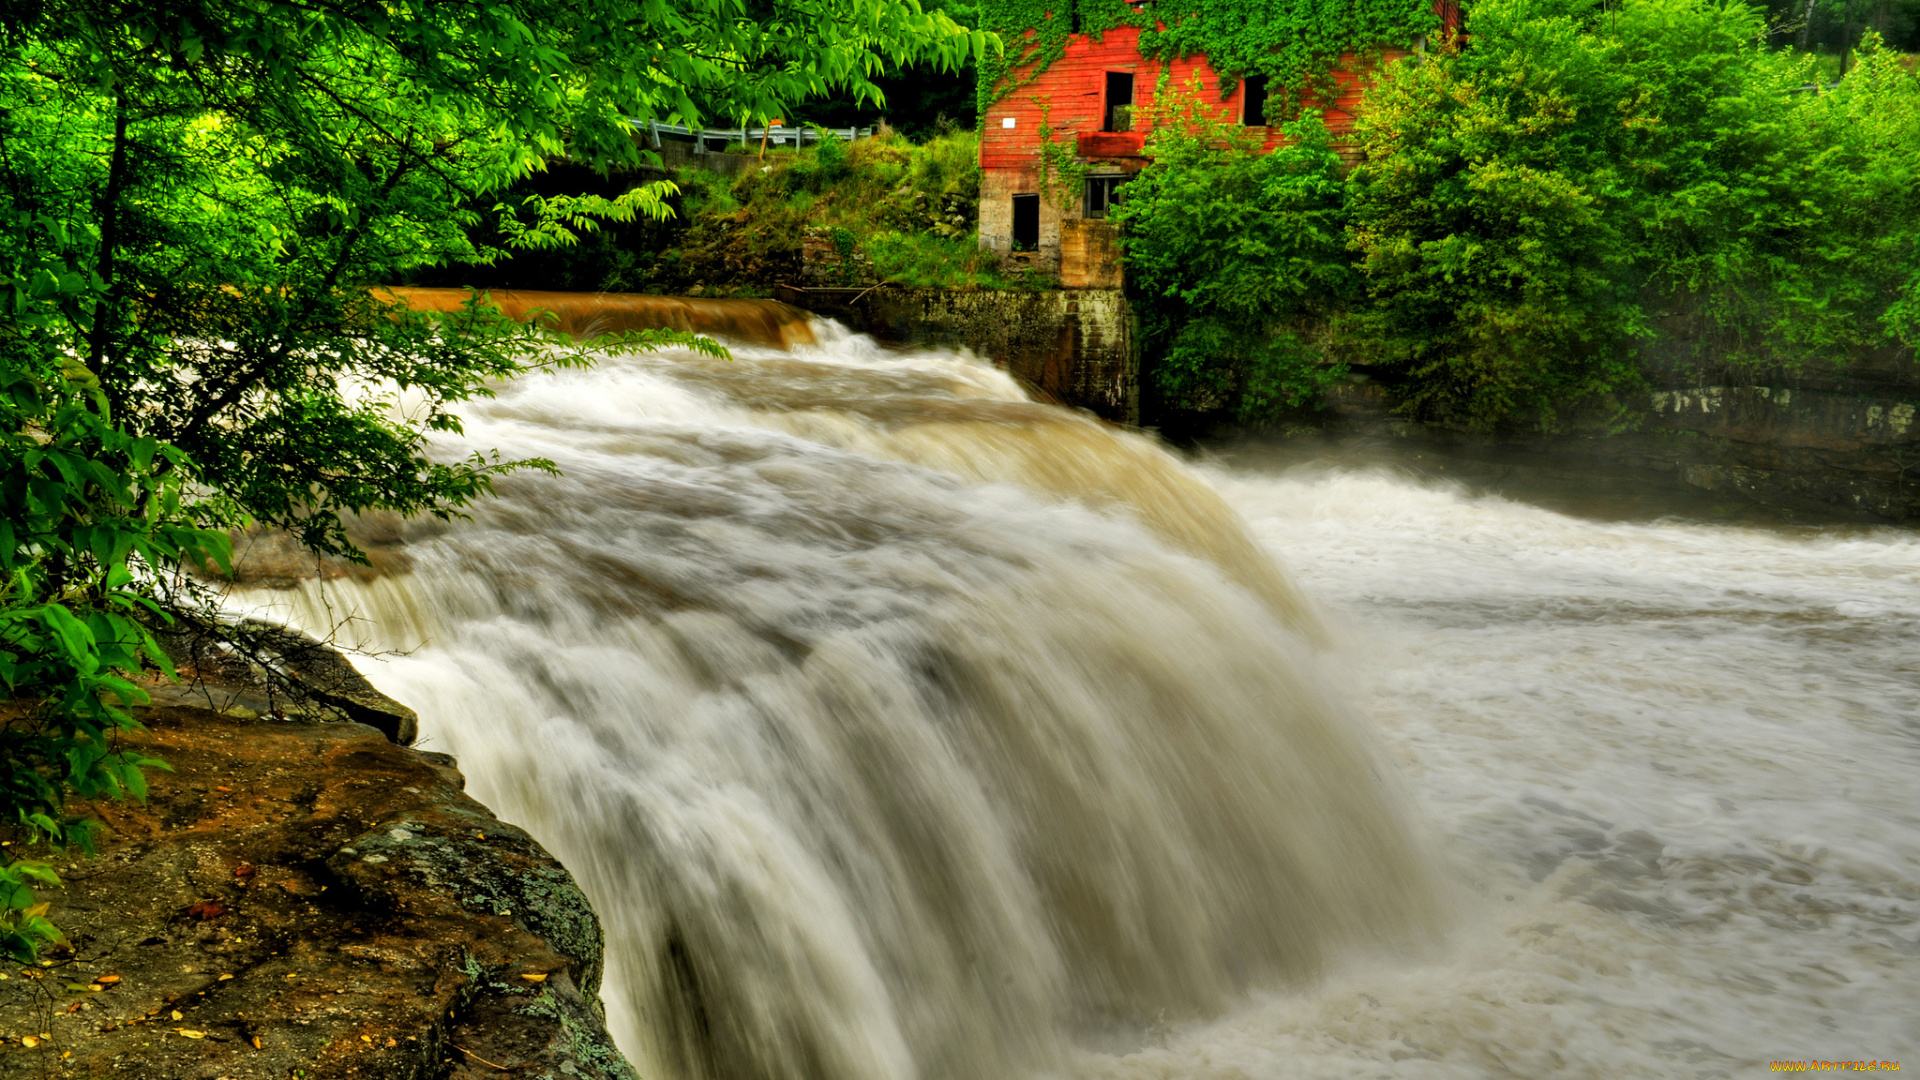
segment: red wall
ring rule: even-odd
[[[1139,28],[1121,27],[1106,31],[1099,42],[1084,36],[1069,38],[1063,56],[1031,83],[1006,96],[986,113],[980,161],[987,170],[1037,166],[1039,131],[1044,115],[1056,142],[1073,142],[1073,135],[1102,130],[1106,72],[1131,72],[1135,75],[1134,100],[1137,116],[1153,108],[1161,63],[1141,56],[1137,44]],[[1239,82],[1230,98],[1219,98],[1219,76],[1201,56],[1171,62],[1168,96],[1187,93],[1196,74],[1199,79],[1198,100],[1220,119],[1237,124],[1243,113],[1245,85]],[[1349,53],[1334,74],[1338,91],[1324,115],[1336,137],[1349,131],[1365,81],[1350,68],[1360,67]],[[1266,130],[1265,147],[1272,150],[1279,142],[1279,128]],[[1407,55],[1401,50],[1387,50],[1386,60]],[[1005,117],[1014,117],[1017,126],[1009,130],[1002,125]],[[1144,130],[1145,124],[1137,121],[1136,130]]]

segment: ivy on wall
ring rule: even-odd
[[[1003,52],[983,54],[979,63],[978,96],[981,118],[996,103],[1032,83],[1063,55],[1070,35],[1087,34],[1097,40],[1108,30],[1121,26],[1149,27],[1148,16],[1131,8],[1124,0],[983,0],[980,7],[980,29],[999,34],[1006,46]]]
[[[1032,83],[1063,55],[1068,39],[1074,32],[1098,37],[1115,26],[1141,26],[1140,51],[1144,57],[1165,60],[1203,55],[1221,76],[1219,94],[1231,96],[1244,76],[1260,74],[1268,79],[1267,114],[1275,120],[1290,119],[1312,98],[1330,95],[1333,70],[1342,53],[1369,55],[1387,45],[1408,46],[1440,26],[1431,0],[1152,0],[1136,11],[1122,0],[984,0],[981,6],[982,28],[1000,33],[1007,51],[981,62],[979,86],[981,116],[998,101]]]

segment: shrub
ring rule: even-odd
[[[1154,359],[1152,379],[1167,406],[1190,411],[1229,409],[1243,422],[1267,421],[1283,408],[1302,406],[1342,370],[1296,325],[1330,313],[1358,295],[1358,281],[1345,248],[1346,198],[1341,166],[1321,117],[1312,115],[1285,125],[1286,145],[1266,155],[1231,129],[1199,121],[1192,117],[1154,132],[1150,166],[1127,184],[1112,217],[1122,223],[1129,287],[1140,302],[1143,331]]]
[[[1812,75],[1811,61],[1766,48],[1766,25],[1752,8],[1723,0],[1630,0],[1604,7],[1585,0],[1486,0],[1469,12],[1470,47],[1394,66],[1368,96],[1359,131],[1367,162],[1354,174],[1352,236],[1371,299],[1342,324],[1356,344],[1398,374],[1404,409],[1425,418],[1483,428],[1519,421],[1552,429],[1585,404],[1621,409],[1617,393],[1637,386],[1636,345],[1651,334],[1648,305],[1685,297],[1748,346],[1732,357],[1791,363],[1812,354],[1916,336],[1908,314],[1920,259],[1920,83],[1869,39],[1860,63],[1834,92],[1800,92]]]

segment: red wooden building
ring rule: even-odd
[[[1066,287],[1117,287],[1120,283],[1116,229],[1103,219],[1115,187],[1147,164],[1142,150],[1149,131],[1171,103],[1155,101],[1164,61],[1140,55],[1138,27],[1109,28],[1098,40],[1088,35],[1070,35],[1062,55],[1030,82],[1003,96],[985,112],[981,147],[982,183],[979,224],[979,243],[1014,259],[1057,274]],[[1164,63],[1166,95],[1194,95],[1220,121],[1244,125],[1270,149],[1278,144],[1279,128],[1265,126],[1265,85],[1260,76],[1242,79],[1228,97],[1220,96],[1221,77],[1201,55]],[[1405,49],[1386,49],[1377,60],[1357,61],[1350,53],[1333,72],[1335,95],[1320,106],[1336,140],[1351,130],[1361,95],[1379,65],[1408,55]],[[1067,191],[1057,168],[1043,170],[1042,126],[1054,143],[1072,147],[1072,156],[1089,170],[1084,182]],[[1457,18],[1457,5],[1443,0],[1442,15],[1450,29]],[[1018,80],[1028,73],[1017,68],[1009,77]]]

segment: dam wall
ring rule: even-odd
[[[775,293],[780,301],[835,319],[890,345],[970,349],[1011,373],[1042,400],[1088,410],[1106,420],[1127,424],[1140,423],[1140,379],[1132,313],[1121,289],[1011,290],[916,288],[802,288],[782,286]]]

